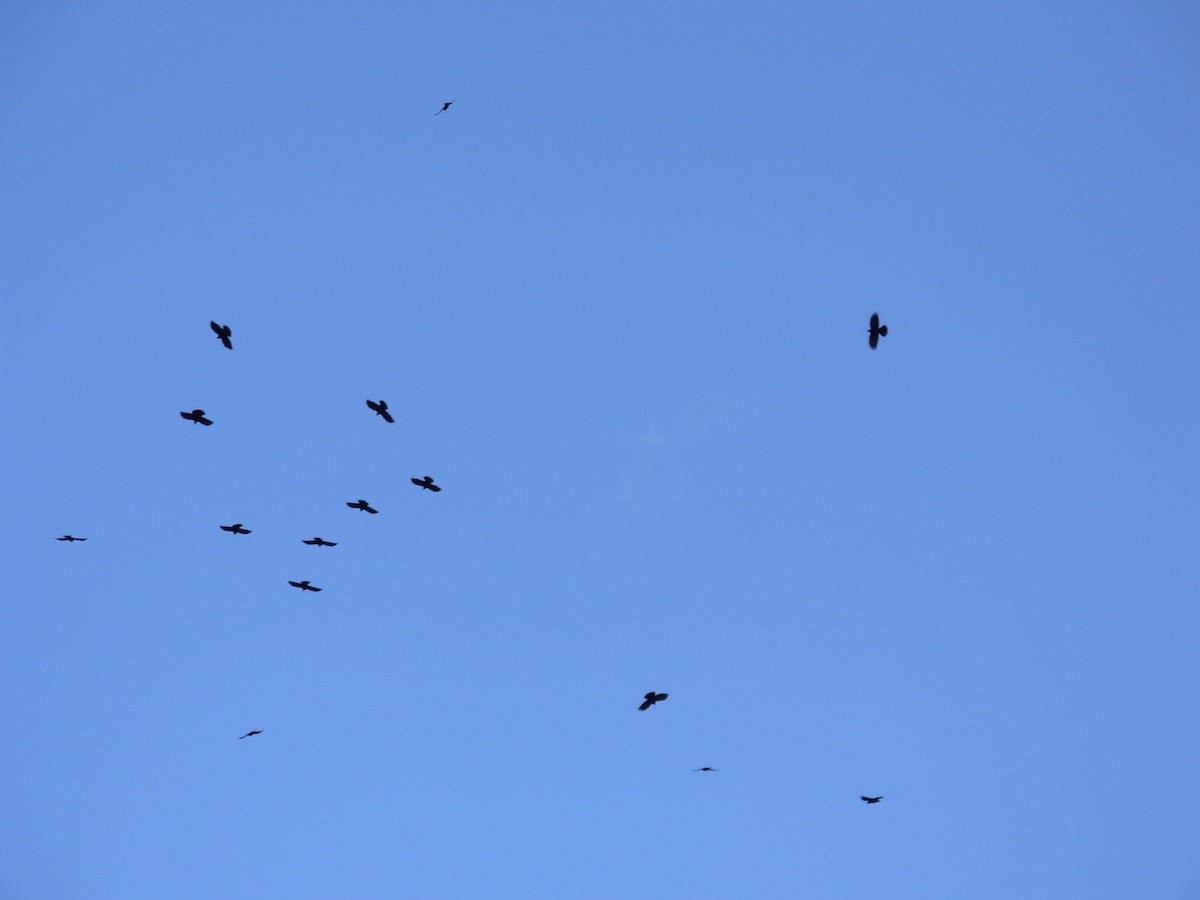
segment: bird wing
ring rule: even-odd
[[[423,481],[415,477],[410,478],[410,480],[414,485],[421,486],[423,485]]]
[[[368,505],[363,508],[370,514],[377,514],[378,510],[374,509]]]
[[[381,412],[381,414],[385,421],[389,423],[394,423],[394,419],[392,415],[385,410]]]
[[[303,543],[307,545],[315,545],[319,542],[315,540],[302,540],[302,544]]]
[[[373,411],[380,412],[380,407],[373,401],[368,399],[365,404]]]
[[[218,336],[222,336],[223,333],[222,328],[218,323],[214,321],[210,321],[210,327]]]
[[[308,587],[307,585],[307,590],[314,592],[319,592],[323,589],[309,585]]]
[[[644,711],[648,709],[649,707],[653,705],[653,701],[649,700],[646,700],[639,706],[639,710]]]
[[[873,349],[877,348],[879,333],[877,330],[871,330],[869,337],[869,346]]]
[[[432,483],[428,485],[428,489],[433,492],[439,492],[443,489],[439,486]]]
[[[668,694],[664,693],[654,695],[655,702],[662,701],[668,698]]]
[[[870,320],[870,327],[872,331],[878,330],[879,326],[879,317],[878,313],[873,313]]]
[[[326,546],[337,546],[337,542],[326,542],[328,541],[322,543]]]

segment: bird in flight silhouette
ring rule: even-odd
[[[243,738],[254,736],[262,733],[262,730],[252,730],[242,736],[238,739],[245,739]]]
[[[314,537],[313,539],[301,541],[305,544],[317,546],[328,546],[330,547],[337,546],[337,542],[328,542],[319,537]]]
[[[230,339],[232,334],[231,328],[227,325],[219,325],[216,321],[211,321],[210,326],[214,332],[226,348],[232,350],[232,344]]]
[[[205,411],[201,409],[195,409],[190,412],[180,412],[181,417],[194,423],[209,426],[213,424],[212,420],[205,417]]]
[[[383,417],[386,422],[390,423],[394,423],[394,419],[388,411],[388,404],[382,399],[377,403],[368,399],[366,402],[367,406],[374,411],[378,415]]]
[[[434,115],[439,115],[444,112],[448,110],[454,101],[447,101],[443,103],[441,109]]]
[[[648,709],[656,703],[667,699],[668,694],[664,693],[656,693],[652,691],[646,694],[644,701],[639,707],[642,712]]]
[[[68,534],[55,539],[58,541],[72,542],[81,541],[86,541],[86,538],[78,537],[73,536]]]
[[[220,525],[221,530],[235,534],[250,534],[251,531],[243,528],[240,522],[230,526]]]
[[[413,484],[430,491],[439,492],[443,489],[434,483],[433,478],[427,475],[422,480],[415,477],[410,479]]]
[[[364,500],[360,499],[358,502],[347,502],[346,504],[348,507],[361,510],[371,514],[377,514],[379,511],[373,508]]]
[[[869,335],[869,344],[872,349],[876,349],[880,337],[886,337],[888,333],[888,326],[880,324],[878,313],[873,313],[870,320]]]
[[[289,580],[289,584],[304,591],[319,592],[323,589],[312,586],[308,580],[298,582]]]
[[[710,767],[702,767],[692,771],[697,772],[714,772],[719,771],[714,768]]]
[[[862,800],[869,804],[875,804],[881,801],[883,798],[882,796],[878,797],[872,797],[862,796],[861,799]]]

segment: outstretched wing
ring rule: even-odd
[[[639,706],[639,710],[644,711],[649,708],[653,705],[653,701],[647,699]]]
[[[316,587],[309,585],[306,589],[312,592],[319,592],[323,589]]]
[[[668,693],[660,693],[660,694],[653,695],[654,702],[662,701],[668,698]]]
[[[435,484],[431,483],[427,486],[430,491],[435,492],[439,492],[443,489]]]
[[[210,321],[210,327],[218,337],[224,337],[224,332],[222,327],[218,323],[214,321]]]
[[[394,417],[385,409],[381,413],[382,418],[389,423],[394,423]]]
[[[299,588],[303,588],[303,585],[301,583],[289,580],[289,584],[294,587]]]
[[[377,413],[381,412],[381,407],[377,403],[373,401],[368,399],[365,404],[373,411],[377,412]]]

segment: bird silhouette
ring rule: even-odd
[[[72,542],[81,541],[86,541],[86,538],[78,537],[73,536],[68,534],[55,539],[58,541]]]
[[[243,528],[240,522],[230,526],[220,525],[221,530],[235,534],[250,534],[251,531]]]
[[[304,591],[319,592],[323,589],[312,586],[308,580],[298,582],[289,580],[289,584]]]
[[[667,699],[668,694],[664,693],[656,693],[652,691],[646,694],[644,702],[639,706],[639,710],[644,711],[648,709],[656,703]]]
[[[205,417],[205,411],[201,409],[195,409],[190,412],[180,412],[181,417],[194,423],[209,426],[213,424],[212,420]]]
[[[216,321],[211,321],[210,326],[214,332],[226,348],[232,350],[232,344],[230,339],[232,334],[231,328],[227,325],[219,325]]]
[[[719,771],[714,768],[710,767],[702,767],[692,771],[697,772],[714,772]]]
[[[888,329],[887,325],[880,325],[879,317],[878,313],[873,313],[870,320],[869,335],[869,344],[872,349],[876,349],[880,337],[886,337],[888,333]]]
[[[445,101],[440,110],[434,114],[435,116],[440,114],[448,110],[454,101]]]
[[[245,739],[243,738],[254,736],[262,733],[262,730],[252,730],[244,734],[238,739]]]
[[[369,399],[365,402],[369,408],[376,412],[376,414],[383,417],[386,422],[390,423],[394,423],[394,419],[388,411],[388,404],[382,399],[377,403]]]
[[[377,514],[379,511],[373,508],[364,500],[360,499],[358,502],[347,502],[346,504],[348,507],[361,510],[371,514]]]
[[[434,483],[433,478],[427,475],[422,480],[415,477],[410,479],[413,484],[430,491],[439,492],[443,489]]]
[[[878,797],[872,797],[862,796],[861,799],[862,800],[869,804],[875,804],[881,801],[883,798],[882,796]]]
[[[328,546],[330,547],[337,546],[337,542],[328,542],[319,537],[315,537],[310,540],[303,540],[303,544],[318,546]]]

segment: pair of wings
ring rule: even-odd
[[[301,542],[310,545],[336,546],[337,542],[327,542],[319,538],[315,538],[311,540],[304,540]]]
[[[210,321],[210,326],[214,332],[222,342],[227,349],[232,349],[232,345],[230,340],[232,333],[231,327],[224,325],[220,325],[214,321]]]
[[[346,504],[348,507],[362,510],[375,515],[378,511],[370,507],[366,500],[360,500],[355,503],[347,502]]]

